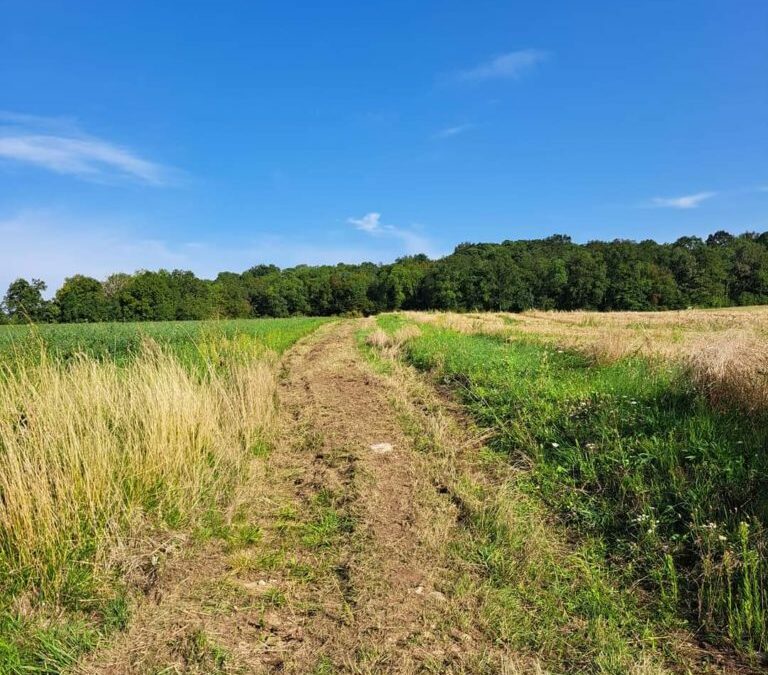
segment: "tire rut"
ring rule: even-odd
[[[289,672],[311,672],[311,668],[329,667],[330,672],[479,672],[468,664],[484,661],[491,648],[476,634],[445,628],[446,596],[441,590],[449,573],[442,551],[445,533],[456,525],[456,510],[448,495],[442,494],[422,471],[421,461],[392,404],[393,384],[373,371],[356,346],[355,333],[371,323],[346,321],[321,331],[290,355],[280,390],[281,404],[295,425],[320,441],[307,472],[309,484],[298,490],[307,504],[306,487],[315,495],[329,491],[355,525],[333,552],[342,600],[349,611],[337,623],[311,618],[303,629],[318,660],[313,665],[297,654],[288,656],[282,667]],[[392,451],[376,452],[370,446],[380,443],[390,443]]]

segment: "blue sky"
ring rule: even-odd
[[[280,264],[388,261],[407,253],[444,254],[461,241],[498,241],[566,233],[581,241],[597,238],[673,239],[685,234],[768,229],[768,4],[762,0],[603,2],[281,2],[72,2],[3,0],[0,11],[0,287],[19,275],[43,277],[53,288],[75,271],[98,276],[141,268],[182,267],[208,277],[223,269],[239,271],[262,261]]]

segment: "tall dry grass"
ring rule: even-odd
[[[464,313],[440,312],[403,312],[403,315],[417,323],[426,323],[436,325],[443,328],[466,334],[473,334],[504,335],[510,332],[510,325],[500,314],[488,313]]]
[[[507,314],[403,313],[416,323],[429,324],[467,334],[491,334],[506,336],[512,340],[527,336],[580,352],[596,363],[609,364],[624,358],[638,356],[679,364],[689,374],[694,385],[718,405],[735,406],[752,412],[760,410],[768,411],[768,307],[751,307],[708,310],[689,310],[662,312],[527,311],[521,314]]]
[[[738,308],[652,312],[529,311],[515,315],[505,315],[512,322],[517,333],[534,335],[586,353],[603,362],[610,362],[626,356],[640,355],[673,359],[679,359],[696,350],[707,340],[737,329],[768,341],[768,308],[764,307]]]
[[[531,334],[580,351],[599,363],[610,363],[629,356],[651,357],[682,365],[694,385],[716,405],[736,407],[752,412],[768,410],[768,307],[689,310],[671,312],[551,312],[531,311],[515,317],[517,331],[521,334]]]
[[[728,407],[737,406],[752,412],[768,409],[768,341],[755,333],[742,329],[733,329],[719,334],[702,339],[685,353],[683,361],[694,385],[707,395],[711,402],[718,407]]]
[[[0,560],[5,572],[42,592],[57,591],[66,578],[68,564],[87,556],[97,570],[105,566],[112,550],[139,524],[153,523],[174,526],[192,523],[225,490],[247,458],[249,449],[269,429],[273,416],[275,377],[274,359],[267,357],[209,365],[204,376],[185,368],[169,351],[147,341],[136,358],[124,366],[80,355],[67,364],[44,355],[33,360],[20,359],[4,365],[0,378]]]

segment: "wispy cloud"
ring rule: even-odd
[[[279,265],[357,263],[366,261],[389,262],[404,253],[423,252],[436,257],[442,253],[429,247],[429,243],[415,232],[405,231],[394,235],[377,219],[369,220],[376,236],[389,237],[386,241],[377,239],[351,240],[347,228],[323,230],[300,241],[295,236],[265,232],[254,232],[243,238],[227,237],[217,240],[175,241],[157,232],[163,230],[162,223],[152,222],[141,216],[77,213],[38,207],[0,216],[0,298],[11,281],[18,277],[41,278],[47,281],[50,295],[60,286],[65,277],[80,273],[102,279],[115,272],[133,272],[139,269],[190,269],[203,278],[214,278],[221,270],[242,271],[258,263],[273,263]]]
[[[655,197],[650,201],[653,206],[664,208],[687,209],[697,208],[701,203],[719,194],[714,191],[705,191],[693,194],[676,197]]]
[[[348,218],[348,223],[353,225],[358,229],[372,234],[384,232],[384,227],[381,223],[381,214],[377,212],[370,212],[359,218]]]
[[[464,133],[473,129],[475,125],[471,124],[463,124],[444,128],[440,130],[433,135],[433,138],[438,139],[444,139],[456,136]]]
[[[60,118],[47,118],[9,113],[0,113],[0,159],[31,165],[57,173],[75,176],[82,179],[100,182],[105,182],[117,179],[127,179],[155,186],[169,184],[175,172],[166,167],[144,158],[127,148],[81,132],[72,121]]]
[[[430,242],[421,234],[413,230],[382,223],[380,212],[370,212],[359,218],[348,217],[347,222],[359,230],[373,236],[395,238],[402,241],[408,254],[424,253],[434,256],[434,251]]]
[[[518,79],[549,58],[549,52],[538,49],[525,49],[502,54],[489,61],[472,68],[460,71],[456,75],[456,79],[467,82],[477,82],[495,79]]]

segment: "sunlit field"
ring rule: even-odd
[[[318,441],[344,416],[369,415],[365,429],[391,415],[385,440],[400,439],[398,452],[380,457],[389,472],[400,470],[395,462],[418,461],[420,499],[441,500],[454,519],[440,532],[413,531],[414,540],[429,539],[448,578],[438,592],[488,644],[499,645],[541,672],[652,673],[686,669],[708,650],[753,664],[768,647],[768,309],[742,309],[655,313],[528,312],[463,314],[406,312],[337,320],[281,360],[282,353],[330,320],[306,318],[223,321],[0,327],[0,673],[60,672],[100,653],[120,635],[129,636],[137,600],[162,572],[159,561],[198,551],[197,583],[205,583],[206,556],[218,547],[226,580],[234,574],[247,590],[282,574],[303,589],[270,587],[258,606],[299,616],[308,596],[325,603],[338,588],[343,556],[358,556],[371,532],[363,502],[367,495],[352,480],[329,483],[307,498],[303,481],[294,483],[296,464],[317,481]],[[278,382],[291,378],[297,409],[317,405],[319,416],[311,429],[289,415],[278,424]],[[358,452],[356,462],[375,462],[367,445],[351,446],[347,426],[328,447]],[[198,664],[234,662],[234,653],[196,644]],[[371,570],[380,560],[355,567],[356,593],[373,593]],[[269,469],[283,438],[294,449],[279,480]],[[283,482],[252,488],[245,516],[234,506],[248,483],[266,479]],[[359,386],[347,389],[354,354],[375,371],[360,370]],[[175,627],[158,637],[158,663],[174,663],[163,650]],[[414,438],[412,457],[391,424]],[[317,358],[328,359],[324,377],[312,380]],[[378,396],[373,371],[390,393]],[[290,490],[298,490],[292,507],[283,502]],[[427,411],[434,415],[429,423],[413,421]]]
[[[653,313],[531,312],[520,314],[466,314],[406,313],[380,316],[378,330],[367,337],[374,349],[394,351],[412,365],[449,385],[490,435],[490,447],[521,468],[525,493],[548,507],[585,545],[584,561],[598,575],[607,568],[621,587],[642,592],[640,605],[631,609],[593,588],[596,605],[582,615],[594,629],[605,620],[617,631],[632,618],[665,632],[687,625],[712,642],[734,646],[748,654],[768,647],[768,502],[768,310],[762,308]],[[531,607],[546,593],[540,588],[533,595],[519,590],[518,603]],[[489,554],[492,566],[503,565],[504,550]],[[556,621],[550,616],[538,615],[537,622]]]
[[[324,321],[312,319],[287,319],[196,323],[68,325],[0,328],[0,673],[55,670],[72,661],[80,650],[93,645],[104,630],[122,625],[126,619],[124,577],[152,561],[152,551],[174,533],[193,533],[216,521],[247,461],[269,443],[273,420],[277,356]]]

